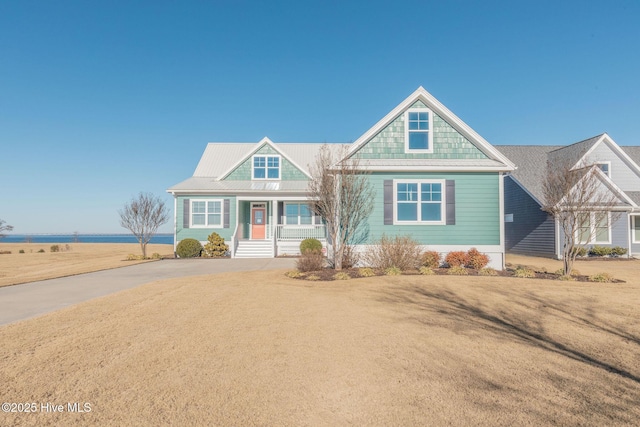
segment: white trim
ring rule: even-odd
[[[446,179],[393,179],[393,225],[446,225]],[[440,204],[441,220],[437,221],[424,221],[419,219],[421,216],[421,208],[422,200],[420,200],[421,188],[421,184],[425,184],[427,183],[432,184],[436,183],[441,185],[441,199]],[[417,188],[418,198],[415,202],[417,206],[417,220],[413,221],[405,221],[397,219],[397,207],[398,203],[397,194],[397,184],[417,184]]]
[[[504,174],[500,172],[499,177],[499,213],[500,235],[500,242],[501,252],[505,254],[505,221],[502,219],[505,218],[505,210],[504,187]],[[502,269],[504,269],[504,256],[503,261]],[[513,213],[512,216],[513,221]]]
[[[433,144],[433,115],[431,110],[427,108],[409,108],[404,113],[404,152],[408,154],[411,153],[433,153],[434,149]],[[429,126],[428,130],[409,130],[409,113],[427,113],[428,117],[427,121]],[[412,149],[409,145],[409,137],[411,132],[423,133],[427,133],[427,141],[428,149]]]
[[[298,211],[298,224],[287,224],[289,223],[277,224],[286,226],[289,225],[302,226],[306,226],[323,225],[321,220],[319,224],[315,222],[317,217],[313,212],[309,207],[309,210],[312,214],[311,218],[312,220],[311,224],[300,224],[300,217],[301,219],[299,208]],[[298,205],[304,204],[309,206],[309,200],[303,201],[283,201],[283,217],[286,222],[287,215],[287,205],[297,204]]]
[[[223,228],[224,224],[224,199],[214,198],[208,199],[189,199],[190,206],[189,213],[189,228],[195,228],[193,229],[204,228]],[[208,218],[209,214],[208,209],[208,202],[216,202],[220,203],[220,225],[210,225],[208,222]],[[196,202],[205,202],[205,213],[196,213],[199,215],[205,215],[205,225],[197,224],[193,224],[193,204]]]
[[[251,156],[251,181],[280,181],[282,174],[282,156],[278,154],[255,154]],[[264,157],[265,161],[265,167],[264,165],[265,173],[265,178],[256,178],[254,169],[255,165],[255,159],[258,157]],[[269,158],[278,158],[278,178],[268,178],[269,165],[268,167]],[[275,169],[272,166],[271,169]]]
[[[636,240],[635,234],[635,230],[636,228],[640,228],[640,216],[638,215],[630,215],[632,219],[631,230],[631,242],[635,244],[636,244],[640,243],[640,240]]]
[[[178,225],[177,220],[178,215],[177,214],[177,196],[173,193],[174,201],[174,239],[173,248],[175,253],[177,249],[177,236],[178,228],[177,230]]]
[[[589,237],[588,241],[581,241],[579,237],[580,237],[580,228],[579,225],[576,229],[576,242],[581,245],[608,245],[612,244],[612,224],[611,213],[607,211],[607,230],[608,232],[607,241],[596,241],[597,232],[596,221],[596,215],[603,213],[601,212],[589,212]]]
[[[267,236],[268,236],[267,229],[268,225],[267,223],[268,211],[267,207],[268,201],[258,201],[256,202],[251,202],[250,205],[249,231],[249,240],[269,240]],[[262,239],[253,239],[253,227],[254,223],[253,222],[254,218],[253,213],[254,209],[264,209],[264,217],[265,237]]]
[[[442,172],[503,172],[512,171],[512,169],[501,166],[465,166],[464,165],[450,166],[414,165],[416,166],[406,165],[401,166],[397,165],[391,165],[387,166],[383,165],[376,165],[372,166],[367,164],[365,159],[360,160],[359,169],[366,171],[380,171],[385,172],[389,171],[398,172],[431,172],[435,171]],[[464,158],[460,160],[464,163]]]

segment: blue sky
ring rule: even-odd
[[[117,210],[140,191],[156,193],[173,208],[172,198],[165,189],[191,176],[207,141],[254,142],[266,136],[277,142],[346,142],[353,141],[421,85],[492,144],[568,144],[606,131],[621,145],[639,145],[640,123],[640,1],[401,1],[130,1],[114,2],[0,0],[0,218],[15,226],[14,233],[121,233]],[[173,224],[166,224],[161,231],[170,232]]]

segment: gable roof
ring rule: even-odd
[[[444,120],[489,158],[492,162],[490,167],[494,169],[508,171],[515,169],[515,165],[502,153],[494,147],[428,92],[421,86],[356,140],[349,149],[347,156],[348,159],[372,139],[376,135],[385,128],[402,113],[418,101],[422,102],[430,109]],[[368,164],[375,165],[376,161],[369,161]]]

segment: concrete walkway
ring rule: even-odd
[[[34,317],[82,302],[154,281],[173,278],[229,272],[293,268],[295,264],[295,259],[287,258],[271,258],[269,259],[187,259],[165,260],[67,277],[4,287],[0,287],[0,325],[6,324]]]

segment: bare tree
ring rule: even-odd
[[[1,219],[0,220],[0,239],[4,237],[5,237],[4,231],[12,231],[14,227],[5,223],[7,222]]]
[[[373,192],[366,173],[362,170],[357,159],[346,160],[347,148],[332,150],[328,145],[324,145],[320,150],[315,162],[310,168],[311,178],[308,188],[311,207],[315,214],[321,216],[325,220],[331,251],[329,255],[329,261],[336,270],[342,270],[343,256],[348,245],[359,243],[365,239],[366,231],[361,229],[373,206]]]
[[[169,220],[169,212],[163,201],[159,198],[150,193],[141,193],[135,198],[134,198],[119,211],[121,226],[131,231],[138,240],[141,246],[142,254],[146,259],[146,247],[148,243],[155,234],[158,228]]]
[[[617,204],[617,198],[603,182],[604,175],[596,165],[580,164],[576,166],[565,160],[554,159],[548,161],[546,174],[543,184],[543,193],[545,200],[543,209],[554,217],[563,231],[562,248],[563,269],[564,275],[570,275],[576,258],[585,243],[595,241],[597,224],[605,224],[608,228],[621,214],[613,209]]]

